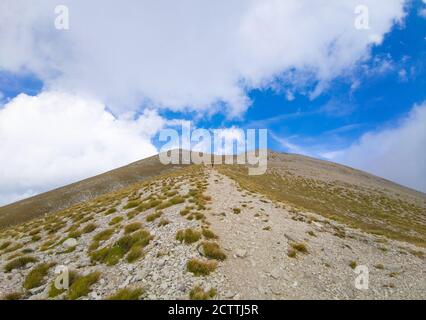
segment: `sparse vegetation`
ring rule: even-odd
[[[82,229],[82,233],[85,234],[93,232],[97,227],[97,225],[93,223],[91,223],[87,225]]]
[[[186,244],[191,244],[197,242],[201,237],[201,233],[195,230],[188,228],[184,230],[179,230],[176,235],[176,240],[180,241],[181,243],[183,242]]]
[[[50,298],[54,298],[63,293],[67,290],[63,289],[58,289],[55,285],[55,279],[51,284],[49,289],[48,296]],[[71,286],[78,277],[78,275],[75,271],[71,270],[68,275],[69,277],[69,281],[68,285]]]
[[[143,249],[142,245],[133,245],[130,250],[126,257],[127,262],[131,263],[137,260],[144,255]]]
[[[111,224],[111,226],[119,224],[120,222],[124,220],[125,219],[121,216],[117,216],[117,217],[112,218],[109,223],[110,226]]]
[[[140,288],[130,289],[132,288],[125,288],[119,290],[113,295],[108,298],[108,300],[139,300],[140,296],[143,294],[143,290]]]
[[[213,288],[207,291],[204,291],[201,287],[196,285],[191,290],[189,294],[190,299],[193,300],[208,300],[215,297],[217,293],[215,289]]]
[[[12,301],[16,300],[20,300],[23,296],[24,295],[23,292],[15,291],[17,292],[12,292],[5,294],[2,298],[2,300],[8,300]]]
[[[117,210],[116,208],[112,208],[108,209],[105,213],[105,215],[109,215],[114,213],[118,211]]]
[[[151,222],[157,219],[162,215],[162,211],[158,211],[156,212],[155,212],[146,216],[146,220],[147,222]]]
[[[77,277],[77,278],[72,284],[69,288],[68,297],[68,299],[73,300],[77,299],[88,294],[92,285],[97,282],[100,276],[100,272],[93,272],[85,276]]]
[[[35,257],[29,256],[22,256],[17,258],[16,258],[7,263],[4,268],[5,272],[9,272],[14,269],[18,269],[24,267],[29,263],[33,263],[37,262],[37,259]]]
[[[236,214],[240,214],[241,213],[241,209],[239,208],[233,208],[233,213]]]
[[[207,239],[217,239],[218,237],[214,232],[209,229],[205,228],[203,228],[202,231],[202,235]]]
[[[192,273],[196,276],[203,276],[208,275],[215,270],[217,266],[217,262],[212,260],[207,261],[203,261],[198,259],[192,259],[187,262],[187,270]]]
[[[167,219],[161,219],[158,224],[158,227],[161,227],[169,224],[171,222]]]
[[[114,232],[114,229],[110,228],[111,229],[106,229],[100,232],[94,236],[93,240],[96,241],[105,241],[109,239],[111,239],[110,238]]]
[[[38,287],[42,285],[47,274],[49,270],[56,263],[43,263],[38,265],[31,270],[27,276],[24,281],[23,287],[28,290],[34,288]]]
[[[202,244],[203,251],[205,256],[212,259],[220,260],[224,260],[226,259],[226,255],[220,248],[218,244],[214,242],[210,242],[204,241]]]
[[[307,254],[308,252],[306,245],[303,243],[290,243],[290,246],[295,250],[302,253]]]
[[[298,255],[297,254],[296,250],[292,249],[288,249],[287,253],[288,257],[293,258],[294,258]]]
[[[125,226],[125,234],[128,234],[133,232],[142,228],[142,223],[138,222],[134,222],[132,223],[131,223]]]
[[[96,251],[90,253],[91,260],[94,262],[99,262],[104,263],[108,265],[114,265],[130,251],[130,255],[128,258],[129,263],[134,261],[138,258],[143,255],[142,248],[149,244],[149,243],[153,238],[147,230],[141,229],[133,233],[125,235],[116,241],[113,245],[107,246]]]
[[[357,262],[355,261],[351,261],[350,260],[349,265],[352,269],[355,269],[357,266]]]

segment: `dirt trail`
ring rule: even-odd
[[[208,218],[214,231],[218,234],[221,247],[225,249],[228,259],[220,265],[218,272],[224,273],[225,279],[224,287],[220,289],[222,298],[245,299],[319,299],[408,298],[426,298],[426,271],[423,260],[408,253],[400,248],[408,245],[392,241],[380,240],[374,236],[340,226],[314,214],[290,212],[292,208],[274,204],[261,196],[249,194],[239,188],[235,182],[213,169],[209,169],[209,185],[206,194],[212,197],[211,213]],[[356,290],[354,283],[356,275],[349,264],[353,261],[360,265],[366,265],[369,270],[369,290]],[[306,245],[308,253],[297,252],[297,257],[288,257],[289,246],[295,243],[302,243]],[[335,228],[344,228],[345,236],[335,236]],[[242,209],[240,214],[233,213],[233,208]]]

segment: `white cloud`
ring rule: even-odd
[[[100,173],[155,154],[157,150],[151,143],[150,139],[164,126],[164,121],[155,111],[147,110],[137,119],[118,119],[105,109],[105,106],[97,101],[59,92],[45,92],[33,97],[22,94],[6,104],[0,112],[0,204],[9,202]]]
[[[400,123],[394,128],[386,128],[379,131],[367,133],[356,143],[346,149],[324,154],[322,155],[328,159],[355,167],[413,188],[421,191],[426,192],[426,124],[426,101],[422,105],[414,106],[408,116],[400,121]]]
[[[70,7],[70,31],[54,30],[54,10],[57,0],[1,0],[0,7],[0,68],[14,71],[27,70],[35,72],[49,88],[93,95],[116,111],[128,110],[142,104],[168,107],[175,110],[193,109],[216,113],[225,104],[229,116],[239,115],[250,105],[246,89],[271,86],[275,78],[290,70],[297,72],[291,81],[298,87],[307,74],[322,82],[312,97],[327,87],[324,83],[351,67],[359,60],[368,57],[370,46],[379,42],[396,21],[403,17],[403,0],[366,0],[362,2],[370,9],[370,30],[358,30],[354,27],[355,7],[360,4],[358,0],[334,0],[322,1],[300,0],[262,0],[208,1],[191,0],[177,1],[101,1],[65,0],[60,2]]]

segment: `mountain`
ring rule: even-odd
[[[164,173],[171,172],[183,166],[180,165],[163,165],[159,160],[157,155],[130,164],[126,166],[62,187],[48,192],[1,207],[0,208],[0,228],[6,226],[22,223],[42,215],[57,211],[85,201],[88,201],[106,193],[114,191],[126,187],[130,185]]]
[[[0,289],[4,298],[41,299],[132,299],[207,299],[211,298],[242,299],[426,299],[425,280],[426,213],[426,195],[375,176],[337,164],[297,155],[268,151],[268,170],[264,175],[250,176],[246,165],[162,165],[157,156],[106,173],[11,205],[0,208],[0,221],[8,226],[0,231]],[[67,291],[55,286],[56,265],[66,265],[70,274],[70,287]],[[357,277],[367,269],[369,275],[368,288],[358,288]]]

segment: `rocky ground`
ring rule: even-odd
[[[0,235],[0,295],[8,299],[105,299],[118,294],[115,298],[129,298],[125,293],[144,299],[186,299],[191,298],[254,299],[426,299],[426,270],[423,250],[407,243],[393,241],[345,227],[315,214],[300,211],[285,203],[273,203],[260,195],[244,191],[232,180],[214,169],[196,167],[124,190],[34,221],[3,231]],[[52,287],[57,276],[54,269],[61,264],[77,275],[71,282],[69,290],[55,292]],[[361,291],[355,287],[356,271],[358,266],[367,266],[369,275],[369,288]],[[196,270],[189,265],[193,258],[200,264]],[[110,236],[97,236],[105,230],[112,230]],[[215,248],[212,254],[207,253],[206,243]],[[179,237],[179,231],[191,230],[190,234]]]

